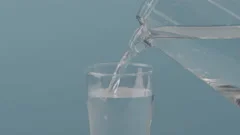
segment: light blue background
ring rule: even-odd
[[[130,37],[138,25],[135,16],[136,12],[142,1],[136,0],[94,0],[1,0],[0,3],[0,114],[0,135],[89,135],[88,128],[88,122],[86,106],[87,94],[84,72],[87,66],[95,63],[102,62],[118,61],[123,53],[127,48],[127,44]],[[184,70],[178,65],[157,50],[150,49],[139,57],[136,61],[154,65],[153,86],[156,95],[152,134],[155,135],[231,135],[239,134],[239,127],[238,123],[240,120],[239,114],[240,110],[191,74]]]

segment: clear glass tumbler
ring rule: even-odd
[[[130,63],[123,74],[116,74],[121,77],[121,80],[118,89],[116,93],[114,93],[108,89],[111,80],[114,75],[115,68],[116,68],[118,63],[99,63],[101,64],[96,64],[90,67],[87,75],[88,93],[88,103],[87,101],[90,129],[90,135],[150,135],[150,129],[152,118],[152,114],[153,92],[151,88],[151,81],[152,67],[146,64]]]

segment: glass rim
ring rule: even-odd
[[[87,73],[88,75],[101,76],[99,77],[106,76],[137,76],[140,75],[136,72],[132,73],[124,73],[118,74],[110,73],[106,73],[93,71],[93,69],[101,66],[105,66],[116,65],[116,66],[120,63],[118,62],[105,62],[101,63],[97,63],[87,67]],[[152,65],[147,64],[143,63],[134,62],[130,62],[128,65],[128,66],[141,67],[147,69],[146,71],[142,71],[141,74],[142,75],[146,75],[151,74],[153,70]]]

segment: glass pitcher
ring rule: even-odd
[[[146,0],[141,7],[136,17],[140,25],[140,26],[136,31],[130,41],[130,48],[136,52],[140,52],[146,48],[152,46],[158,48],[179,63],[186,69],[208,84],[216,90],[220,91],[223,95],[228,97],[232,101],[240,106],[240,9],[239,11],[240,4],[240,0]]]

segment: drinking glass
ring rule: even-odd
[[[90,67],[87,76],[88,98],[87,104],[88,110],[89,121],[90,131],[90,135],[149,135],[152,118],[152,114],[153,92],[151,88],[151,80],[152,68],[150,65],[138,63],[130,63],[125,70],[124,74],[113,74],[116,68],[118,63],[99,63],[101,64],[96,64]],[[109,85],[113,76],[119,76],[120,78],[119,86],[116,92],[109,90]]]

